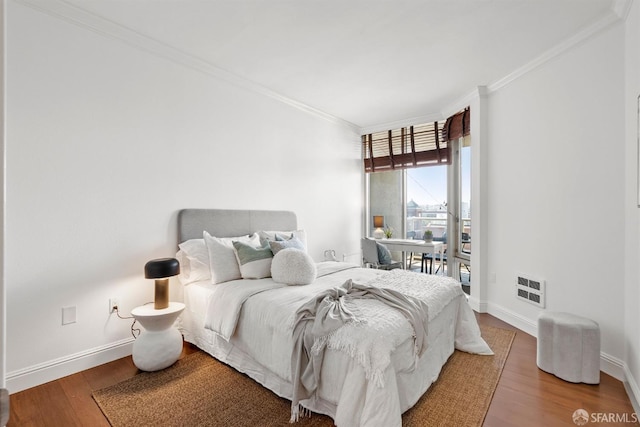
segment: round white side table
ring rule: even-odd
[[[182,334],[172,325],[185,307],[184,303],[170,302],[168,308],[155,310],[153,304],[136,307],[131,311],[131,315],[146,329],[134,342],[132,352],[133,362],[141,371],[157,371],[170,366],[177,361],[182,351],[183,345]]]

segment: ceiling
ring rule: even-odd
[[[612,16],[616,0],[224,0],[65,0],[77,7],[197,58],[237,78],[365,129],[416,117],[441,116],[446,108],[461,100],[479,85],[490,85],[529,63],[581,31]]]

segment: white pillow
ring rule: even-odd
[[[190,239],[180,244],[176,257],[180,264],[180,273],[178,277],[180,281],[184,286],[197,281],[208,280],[211,278],[209,256],[204,239]]]
[[[316,265],[312,258],[305,252],[299,249],[291,248],[287,248],[279,251],[273,258],[271,265],[271,276],[275,282],[290,285],[307,285],[313,283],[317,275],[317,270]]]
[[[233,241],[240,241],[255,246],[259,246],[259,236],[255,234],[251,236],[243,236],[228,238],[218,238],[210,235],[208,232],[204,231],[203,236],[208,253],[210,270],[211,284],[217,284],[222,283],[227,281],[241,279],[242,277],[233,247]]]
[[[273,258],[273,254],[268,243],[266,243],[259,247],[256,247],[250,244],[238,241],[232,241],[240,272],[243,279],[257,279],[271,277],[271,263]]]

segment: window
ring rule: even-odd
[[[466,260],[470,260],[472,227],[471,218],[471,149],[470,138],[459,139],[460,145],[455,165],[457,166],[456,174],[458,175],[459,179],[458,195],[455,199],[458,201],[457,212],[457,216],[459,219],[459,231],[460,239],[456,255],[461,257]]]
[[[410,169],[406,170],[406,197],[407,202],[406,217],[406,238],[422,238],[426,230],[430,230],[437,241],[446,238],[447,224],[447,166],[435,166]]]
[[[470,157],[471,151],[469,134],[469,108],[444,121],[363,135],[362,139],[364,168],[367,173],[366,188],[367,199],[366,220],[369,235],[373,235],[373,216],[383,216],[385,227],[393,229],[393,238],[411,238],[422,239],[425,230],[432,230],[434,239],[446,242],[448,255],[454,271],[461,266],[465,269],[470,263],[471,239]],[[447,236],[457,236],[452,240]]]

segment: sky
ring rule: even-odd
[[[446,203],[447,199],[447,170],[446,166],[434,166],[432,167],[427,167],[407,169],[407,201],[413,200],[420,205],[433,205]],[[462,201],[470,203],[470,147],[464,147],[461,153],[462,169]]]

